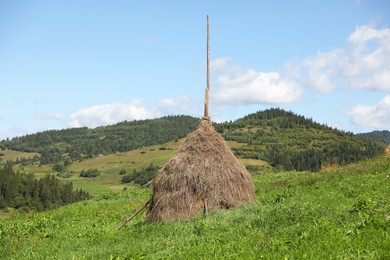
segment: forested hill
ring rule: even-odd
[[[360,136],[369,138],[380,141],[384,142],[388,144],[390,144],[390,131],[384,130],[382,131],[374,131],[367,133],[357,134]]]
[[[184,137],[196,128],[199,121],[196,117],[183,116],[169,116],[156,119],[133,121],[129,122],[125,121],[114,125],[99,127],[91,129],[85,127],[62,130],[51,130],[12,139],[7,141],[5,140],[0,142],[0,148],[28,152],[37,152],[41,154],[41,164],[51,163],[61,161],[64,154],[66,154],[70,160],[77,160],[96,156],[100,154],[108,154],[127,151],[146,146],[161,144]]]
[[[246,158],[259,159],[267,161],[273,166],[288,170],[307,170],[316,171],[325,166],[335,164],[341,165],[372,157],[383,153],[385,148],[385,143],[373,140],[359,137],[349,132],[344,132],[316,122],[291,112],[276,108],[258,112],[244,117],[236,121],[220,124],[215,127],[222,133],[226,140],[239,142],[242,145],[233,147],[235,154],[242,158]]]
[[[354,135],[353,133],[345,132],[318,123],[312,120],[285,110],[275,108],[251,114],[232,122],[214,124],[216,129],[229,141],[235,141],[239,144],[233,146],[233,150],[238,157],[265,160],[274,167],[287,170],[306,170],[317,171],[323,166],[335,164],[341,165],[372,157],[384,153],[385,143]],[[94,129],[82,128],[76,128],[64,130],[52,130],[0,142],[0,148],[40,153],[40,157],[33,158],[43,164],[55,163],[66,160],[78,160],[104,154],[127,151],[146,146],[163,143],[184,137],[198,126],[199,119],[188,116],[170,116],[157,119],[117,123],[111,126],[99,127]]]

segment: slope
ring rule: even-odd
[[[384,131],[374,131],[367,133],[358,134],[358,136],[370,138],[374,140],[385,142],[386,144],[390,144],[390,131],[386,130],[382,130]]]
[[[258,112],[244,117],[236,121],[217,125],[216,127],[224,136],[226,140],[236,141],[241,144],[233,148],[234,152],[241,158],[246,158],[261,159],[267,161],[274,167],[289,170],[304,170],[317,171],[326,166],[336,164],[342,165],[383,154],[385,147],[385,143],[360,137],[348,132],[344,132],[318,123],[312,120],[288,111],[276,108]]]
[[[232,147],[236,155],[242,159],[266,161],[276,169],[317,171],[324,167],[332,165],[342,165],[383,154],[385,147],[385,143],[357,136],[352,133],[342,131],[317,123],[313,120],[282,109],[275,108],[254,113],[232,122],[215,124],[215,128],[221,133],[226,140],[231,141]],[[0,148],[29,152],[38,152],[41,156],[28,161],[19,162],[26,165],[37,163],[37,159],[40,165],[52,164],[59,162],[66,164],[104,155],[114,154],[118,152],[126,152],[151,145],[161,144],[182,138],[195,129],[198,119],[187,116],[171,116],[157,119],[119,123],[119,124],[92,129],[82,128],[43,132],[0,142]]]
[[[0,142],[0,148],[28,152],[37,152],[41,154],[40,163],[45,164],[58,162],[62,160],[64,153],[71,160],[78,160],[87,158],[91,158],[100,154],[109,154],[128,151],[143,147],[157,144],[161,144],[184,137],[190,132],[194,130],[199,119],[188,116],[168,116],[162,118],[129,122],[125,121],[114,125],[99,127],[91,129],[85,127],[81,128],[74,128],[62,130],[51,130],[15,138],[11,140],[4,140]]]
[[[242,259],[278,259],[282,258],[333,259],[390,259],[389,223],[390,219],[389,182],[390,158],[380,157],[373,160],[367,160],[341,168],[335,168],[323,173],[293,172],[283,172],[254,176],[257,198],[261,204],[227,211],[220,211],[185,222],[146,224],[140,215],[117,233],[115,228],[123,219],[150,198],[150,190],[135,188],[122,191],[105,193],[92,200],[71,205],[50,212],[25,214],[19,213],[0,222],[0,259],[44,259],[48,258],[69,259],[137,259],[143,258],[154,259],[168,258],[173,259],[199,258]]]

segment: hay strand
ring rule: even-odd
[[[198,128],[198,129],[189,135],[185,142],[179,150],[162,169],[158,172],[153,180],[153,194],[146,217],[148,221],[152,222],[159,221],[188,219],[195,216],[203,211],[205,213],[218,209],[228,209],[242,204],[251,203],[256,203],[252,178],[243,165],[237,160],[224,140],[215,130],[212,125],[209,117],[203,117]]]

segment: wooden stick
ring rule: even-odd
[[[208,115],[208,104],[209,94],[209,90],[210,89],[206,88],[205,95],[205,104],[204,113],[204,117],[206,117],[207,119]]]
[[[209,17],[207,14],[207,82],[205,98],[205,104],[204,117],[208,117],[209,115],[208,116],[209,108],[208,110],[209,98],[210,80],[210,62],[209,58],[210,54],[210,26]]]
[[[149,205],[150,201],[150,200],[148,201],[140,208],[134,213],[129,217],[124,220],[121,224],[117,226],[116,230],[118,231],[119,230],[130,221],[144,209]]]

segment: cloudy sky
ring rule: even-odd
[[[112,124],[125,120],[143,119],[178,114],[187,114],[198,117],[202,116],[204,89],[206,85],[206,14],[211,16],[211,116],[214,121],[234,120],[247,114],[273,107],[286,109],[340,129],[357,133],[385,129],[390,130],[390,0],[339,0],[317,1],[305,0],[243,1],[226,0],[205,1],[148,1],[50,0],[44,1],[0,0],[0,140],[45,130],[84,126],[93,127]]]

